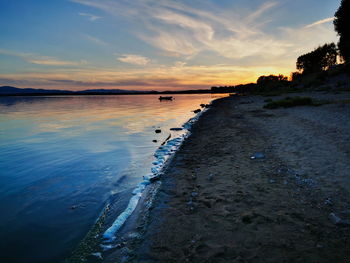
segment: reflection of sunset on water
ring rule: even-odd
[[[159,95],[81,96],[23,97],[0,97],[0,163],[1,179],[6,178],[6,183],[0,184],[0,210],[7,212],[0,215],[0,225],[6,225],[10,222],[20,234],[13,234],[13,231],[1,231],[0,236],[1,240],[9,240],[18,244],[13,247],[17,251],[25,251],[29,245],[31,253],[18,253],[34,258],[52,257],[57,253],[73,249],[75,244],[66,245],[72,239],[81,240],[98,217],[106,202],[112,197],[116,201],[114,216],[118,215],[129,200],[132,191],[144,178],[150,174],[155,151],[169,135],[171,139],[182,135],[185,131],[170,131],[170,128],[178,128],[195,115],[192,111],[199,108],[202,103],[207,104],[214,98],[209,94],[201,95],[173,95],[174,101],[159,101]],[[47,243],[50,248],[51,253],[40,253]],[[36,222],[35,235],[30,234],[33,228],[30,222]],[[68,208],[78,206],[80,212],[74,213]],[[19,244],[20,240],[27,240],[25,245]],[[162,133],[155,133],[155,129],[160,129]],[[42,228],[48,229],[42,232]]]

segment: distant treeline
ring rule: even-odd
[[[37,89],[25,88],[25,89],[8,86],[0,86],[0,96],[54,96],[67,95],[71,96],[80,95],[78,96],[85,95],[132,95],[163,94],[207,94],[212,92],[208,89],[194,90],[168,91],[137,91],[112,89],[110,90],[106,89],[94,90],[74,91],[62,90],[55,90]]]
[[[251,93],[255,88],[256,90],[257,84],[255,83],[250,83],[248,84],[242,84],[234,86],[217,86],[211,87],[211,93],[242,93],[240,94]]]

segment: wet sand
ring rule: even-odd
[[[349,262],[350,258],[350,195],[350,93],[332,94],[312,93],[310,94],[299,94],[332,101],[332,103],[317,107],[305,106],[285,109],[267,110],[263,109],[265,97],[255,96],[226,98],[215,102],[210,110],[204,114],[194,126],[190,138],[186,141],[167,168],[154,205],[150,212],[149,224],[130,261],[137,262]]]

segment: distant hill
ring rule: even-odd
[[[139,91],[131,90],[115,89],[92,89],[90,90],[85,90],[77,92],[79,93],[117,93],[115,94],[122,93],[145,93],[149,91]]]
[[[25,89],[9,86],[1,86],[0,89],[0,96],[19,95],[47,95],[65,95],[94,94],[127,94],[148,93],[144,91],[134,91],[118,89],[95,89],[79,91],[57,90],[36,89],[28,88],[23,88]]]
[[[1,86],[0,89],[0,95],[4,95],[21,94],[40,94],[45,93],[49,94],[56,93],[72,93],[71,91],[59,90],[53,90],[37,89],[27,88],[23,89],[10,86]]]

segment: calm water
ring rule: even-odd
[[[209,95],[176,95],[174,101],[159,101],[155,95],[135,95],[131,96],[83,96],[61,97],[22,97],[0,98],[0,256],[1,262],[57,262],[65,258],[90,229],[112,195],[117,216],[126,206],[134,188],[142,179],[143,175],[149,174],[154,152],[169,135],[176,136],[182,132],[169,132],[171,127],[180,127],[195,114],[190,111],[199,108],[200,103],[209,103],[213,98]],[[163,130],[158,135],[153,131],[159,127]]]

